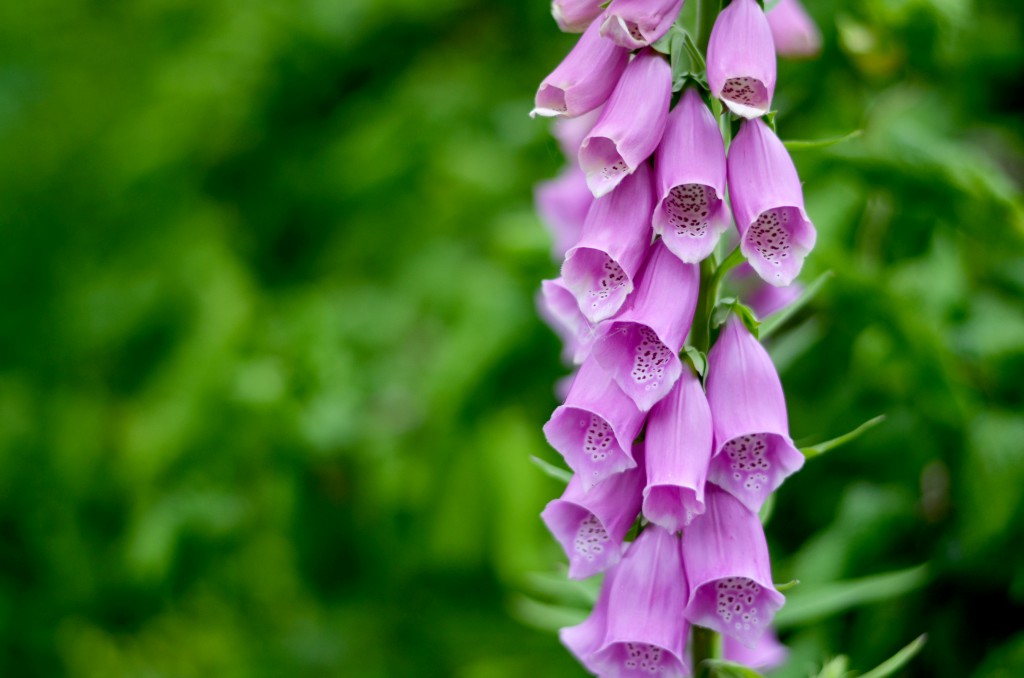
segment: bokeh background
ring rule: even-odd
[[[0,670],[3,676],[456,676],[462,678],[583,676],[546,627],[572,619],[587,591],[562,585],[563,558],[537,516],[561,488],[528,460],[531,455],[556,463],[539,430],[556,403],[551,384],[564,373],[556,340],[534,315],[533,297],[541,278],[556,275],[547,234],[532,210],[531,185],[556,173],[563,161],[544,121],[527,118],[536,86],[574,42],[551,22],[546,1],[488,2],[481,0],[39,0],[0,3]],[[776,106],[781,137],[810,140],[864,129],[862,137],[827,149],[794,152],[820,239],[802,279],[830,269],[836,277],[771,345],[787,391],[794,438],[822,441],[884,412],[886,423],[807,467],[784,485],[769,529],[777,580],[800,579],[781,632],[794,651],[784,675],[803,676],[830,656],[847,654],[852,669],[867,670],[925,631],[930,641],[906,676],[1024,676],[1024,221],[1022,217],[1024,37],[1021,8],[1012,0],[806,0],[825,36],[818,60],[781,64]]]

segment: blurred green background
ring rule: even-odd
[[[564,559],[537,514],[561,489],[528,461],[531,454],[556,462],[539,429],[556,403],[551,384],[562,374],[556,340],[535,317],[532,298],[541,278],[556,275],[546,233],[532,210],[531,185],[554,174],[563,161],[543,122],[527,118],[536,86],[575,41],[558,33],[544,0],[492,2],[465,0],[40,0],[0,3],[0,660],[3,676],[456,676],[463,678],[583,675],[543,625],[557,619],[572,591],[555,585]],[[806,0],[826,39],[819,60],[781,64],[776,106],[782,138],[814,139],[864,129],[862,138],[824,150],[794,153],[820,239],[802,279],[829,268],[836,273],[823,294],[771,343],[788,395],[794,437],[821,441],[884,411],[886,424],[812,464],[784,485],[769,529],[777,580],[800,579],[782,636],[794,649],[787,675],[803,676],[829,656],[845,652],[853,669],[867,670],[924,631],[931,639],[906,676],[1024,676],[1024,222],[1022,218],[1024,35],[1021,8],[1010,0]],[[852,607],[837,583],[897,571],[896,579],[869,579]]]

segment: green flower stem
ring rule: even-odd
[[[718,658],[721,653],[719,634],[705,627],[694,625],[692,629],[692,641],[691,646],[694,671],[697,678],[709,675],[708,667],[701,665],[705,660]]]
[[[698,303],[695,312],[690,335],[690,344],[706,355],[710,347],[710,314],[718,299],[712,299],[710,294],[712,283],[715,273],[712,258],[708,257],[700,263],[700,277]]]
[[[697,43],[702,54],[706,55],[706,51],[710,37],[711,30],[718,15],[721,9],[722,0],[698,0],[697,19]]]

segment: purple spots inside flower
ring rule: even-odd
[[[758,107],[764,103],[767,97],[766,87],[759,80],[750,77],[729,78],[722,89],[721,98],[736,103],[754,107]]]
[[[767,442],[765,434],[754,434],[731,439],[723,448],[728,457],[733,479],[742,485],[747,491],[760,493],[763,487],[767,486],[769,478],[767,473],[770,469],[771,465],[766,456],[767,452]]]
[[[631,22],[627,21],[626,25],[629,35],[636,41],[643,44],[647,44],[647,41],[636,22]]]
[[[609,541],[609,535],[597,517],[589,513],[586,518],[581,521],[574,540],[574,549],[577,554],[590,562],[604,552],[604,544]]]
[[[601,168],[601,177],[605,180],[609,181],[629,172],[626,162],[620,159],[611,164]]]
[[[594,287],[589,291],[590,296],[596,298],[592,305],[593,308],[597,308],[600,304],[600,302],[608,299],[614,291],[626,286],[628,280],[626,275],[622,268],[610,257],[606,256],[602,268],[603,274],[595,282]]]
[[[716,613],[727,625],[731,625],[738,631],[748,631],[759,626],[758,610],[756,606],[762,589],[759,585],[750,579],[742,577],[728,577],[715,582],[716,598]]]
[[[641,326],[639,330],[640,340],[634,350],[634,359],[631,377],[637,384],[646,385],[646,389],[656,389],[664,377],[664,370],[671,360],[673,353],[660,340],[655,332],[646,326]]]
[[[695,239],[703,238],[707,234],[709,223],[709,216],[712,210],[712,206],[719,201],[713,188],[700,184],[686,184],[672,188],[664,204],[669,223],[677,236]]]
[[[646,643],[625,643],[625,655],[623,659],[623,666],[627,669],[652,674],[663,673],[666,668],[662,661],[664,651],[660,647]]]
[[[589,455],[592,461],[597,462],[604,461],[607,457],[614,438],[611,426],[599,416],[592,414],[590,420],[589,425],[584,436],[583,445],[585,454]]]
[[[762,213],[750,228],[747,237],[758,253],[765,261],[775,266],[780,266],[785,259],[789,258],[792,247],[790,231],[787,227],[790,221],[789,209],[783,208],[776,208]]]

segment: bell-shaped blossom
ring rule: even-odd
[[[704,512],[705,482],[712,450],[713,434],[711,412],[699,379],[691,369],[684,367],[681,376],[667,397],[657,403],[650,412],[645,430],[646,466],[646,485],[643,491],[642,513],[650,522],[673,532],[679,531]]]
[[[666,59],[650,49],[643,49],[629,64],[607,102],[598,121],[582,143],[579,152],[579,163],[586,175],[588,185],[595,196],[602,196],[613,190],[624,178],[637,170],[652,154],[660,141],[667,121],[672,87],[671,69]]]
[[[602,16],[601,34],[622,46],[632,50],[645,47],[655,42],[663,36],[677,19],[683,5],[683,0],[614,0]]]
[[[594,21],[582,35],[577,43],[555,70],[542,81],[535,98],[535,107],[530,115],[575,117],[595,109],[607,100],[614,89],[629,61],[629,51],[602,37],[599,32],[599,21]]]
[[[762,116],[770,110],[776,82],[776,60],[771,31],[767,19],[755,0],[733,0],[718,16],[712,30],[707,50],[707,73],[709,86],[712,94],[723,101],[735,114],[748,119]]]
[[[648,525],[628,548],[608,588],[608,596],[605,637],[601,647],[590,659],[600,676],[621,677],[657,674],[669,678],[689,675],[685,657],[685,646],[689,628],[681,613],[687,601],[688,588],[681,558],[679,537],[654,525]]]
[[[691,623],[703,626],[732,637],[748,647],[753,647],[786,599],[774,588],[767,544],[759,517],[729,494],[709,484],[705,495],[706,513],[694,520],[682,535],[682,555],[690,590],[685,616]]]
[[[559,118],[554,121],[551,127],[551,132],[558,143],[562,152],[571,165],[578,167],[578,154],[581,143],[599,119],[603,107],[599,107],[589,112],[574,118]]]
[[[553,0],[551,8],[552,15],[559,27],[562,31],[576,33],[584,31],[602,12],[603,0]]]
[[[788,656],[788,650],[779,640],[772,629],[768,629],[761,636],[752,648],[748,648],[731,636],[724,636],[722,648],[723,658],[763,672],[772,670],[782,665]]]
[[[652,222],[655,233],[660,235],[668,248],[685,263],[696,263],[710,255],[731,220],[725,199],[726,179],[726,153],[721,133],[714,117],[702,100],[696,88],[688,88],[677,105],[669,115],[666,129],[656,154],[656,205]]]
[[[651,172],[644,164],[610,194],[595,200],[587,214],[578,243],[567,251],[561,271],[562,280],[574,295],[584,316],[594,324],[612,316],[619,310],[634,287],[634,278],[641,267],[650,242],[650,218],[653,207],[653,194]]]
[[[580,365],[589,354],[593,341],[593,327],[580,312],[576,299],[560,279],[542,281],[541,289],[537,299],[537,306],[540,315],[560,338],[563,343],[563,359],[568,363]]]
[[[537,184],[534,190],[534,203],[542,222],[546,225],[552,237],[552,251],[554,258],[561,260],[567,250],[578,242],[586,216],[594,199],[587,186],[583,171],[574,163],[565,167],[557,177]]]
[[[586,620],[574,626],[559,629],[559,638],[562,643],[576,658],[585,668],[593,674],[599,674],[599,669],[593,661],[594,656],[601,647],[603,643],[607,628],[609,593],[619,566],[612,566],[604,575],[598,597],[591,613]]]
[[[765,13],[769,25],[777,54],[781,56],[801,58],[814,56],[820,51],[822,42],[820,30],[799,0],[779,0]]]
[[[573,477],[560,498],[548,503],[541,515],[546,525],[561,545],[569,560],[569,578],[583,579],[605,570],[619,562],[623,548],[623,541],[640,511],[644,473],[642,463],[636,467],[614,475],[586,491],[578,475]],[[633,452],[635,460],[641,463],[643,456],[642,445],[635,445]]]
[[[585,491],[609,477],[638,465],[632,456],[632,444],[644,422],[644,415],[592,357],[584,362],[574,380],[564,403],[556,409],[544,427],[544,433],[550,445],[562,455],[570,468],[578,475]]]
[[[741,238],[740,247],[748,262],[763,280],[778,287],[788,285],[800,272],[805,257],[815,245],[816,231],[805,210],[802,187],[794,165],[782,142],[761,119],[744,121],[729,150],[727,166],[729,191],[736,223]]]
[[[646,411],[669,392],[681,373],[682,367],[678,354],[690,329],[698,298],[700,272],[697,264],[684,264],[658,239],[650,248],[648,257],[638,278],[638,285],[623,311],[597,329],[597,337],[592,349],[593,355],[641,410]]]
[[[751,292],[746,302],[749,307],[753,310],[758,318],[764,318],[784,308],[797,299],[804,291],[802,284],[794,283],[785,287],[776,287],[770,284],[762,283]]]
[[[706,388],[714,426],[715,451],[709,468],[708,479],[731,493],[753,512],[759,510],[768,495],[780,486],[784,479],[802,467],[805,459],[790,439],[785,399],[781,382],[768,354],[736,315],[728,319],[709,355]]]

